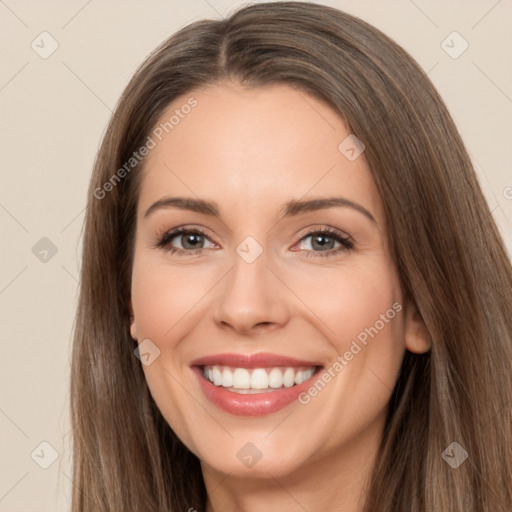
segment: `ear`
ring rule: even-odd
[[[413,302],[409,301],[407,304],[405,312],[405,344],[408,351],[418,354],[426,353],[431,347],[431,339],[423,319],[416,306]]]
[[[134,317],[133,308],[130,300],[129,308],[130,312],[130,331],[131,337],[135,340],[139,339],[138,338],[137,333],[137,327],[136,322]]]
[[[138,340],[137,332],[137,328],[135,320],[133,317],[131,317],[130,322],[130,332],[131,336],[134,340]]]

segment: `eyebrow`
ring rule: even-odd
[[[280,210],[284,217],[290,217],[313,211],[334,207],[348,207],[362,214],[376,224],[376,221],[372,214],[361,205],[343,197],[331,197],[329,198],[307,200],[292,200],[284,204]],[[165,197],[152,204],[145,212],[144,218],[146,218],[158,209],[172,207],[196,212],[211,216],[220,216],[219,209],[217,203],[200,199],[179,197]]]

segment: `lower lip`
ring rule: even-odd
[[[204,377],[200,367],[195,366],[191,368],[197,376],[203,392],[209,401],[221,409],[233,415],[246,416],[261,416],[273,413],[282,409],[298,398],[298,395],[304,391],[311,385],[312,381],[317,379],[319,371],[315,372],[311,378],[300,384],[287,388],[266,392],[251,394],[242,394],[227,390],[220,386],[216,386]]]

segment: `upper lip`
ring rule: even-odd
[[[202,357],[194,360],[189,364],[192,366],[209,366],[218,365],[245,368],[249,369],[253,368],[274,367],[311,367],[322,366],[320,362],[315,361],[301,360],[280,355],[269,353],[242,354],[232,353],[221,353]]]

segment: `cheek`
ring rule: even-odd
[[[171,271],[163,264],[151,264],[151,261],[140,260],[135,262],[132,278],[132,303],[136,320],[139,339],[150,338],[156,340],[164,338],[171,339],[170,332],[175,329],[182,320],[193,314],[194,307],[207,293],[211,287],[210,280],[207,276],[190,266],[177,269]]]
[[[148,338],[158,346],[160,354],[152,364],[142,367],[151,394],[167,422],[178,436],[192,451],[196,451],[195,441],[190,435],[194,428],[190,412],[190,396],[182,390],[184,383],[182,362],[187,360],[184,354],[185,347],[179,341],[197,320],[194,316],[200,308],[195,307],[201,300],[212,286],[207,277],[195,271],[192,266],[172,269],[161,263],[155,264],[150,257],[142,257],[135,260],[132,276],[132,303],[137,329],[138,342]]]
[[[314,271],[289,274],[287,281],[295,283],[293,289],[296,295],[314,315],[311,315],[312,321],[316,317],[315,322],[325,335],[339,351],[349,350],[350,341],[359,337],[364,340],[365,333],[375,327],[383,335],[398,330],[401,322],[394,321],[398,315],[396,310],[401,308],[401,293],[399,280],[394,267],[381,258],[367,259],[364,264],[333,268],[325,267]],[[393,334],[392,338],[400,338]]]
[[[341,269],[332,269],[331,273],[302,279],[300,288],[297,292],[315,315],[310,316],[331,346],[332,360],[326,370],[327,376],[320,382],[312,385],[302,399],[306,410],[310,403],[319,424],[325,425],[326,449],[335,449],[339,440],[356,436],[382,415],[396,382],[404,352],[404,317],[400,284],[394,267],[382,261],[373,261],[373,266],[366,261],[364,266]]]
[[[329,387],[337,392],[323,394],[321,401],[326,400],[321,415],[341,401],[352,406],[354,411],[363,403],[368,416],[360,421],[365,421],[384,407],[394,386],[404,353],[404,318],[400,283],[395,268],[383,258],[366,259],[364,264],[331,269],[325,268],[313,275],[305,273],[295,281],[297,294],[314,314],[309,316],[331,346],[330,382]]]

